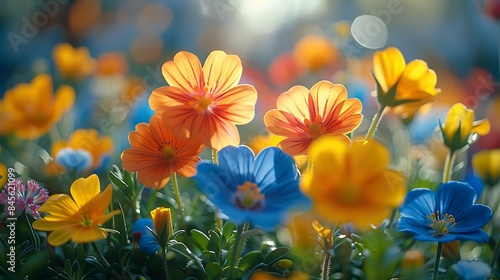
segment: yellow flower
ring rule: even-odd
[[[475,172],[483,181],[486,185],[491,186],[495,186],[500,180],[500,149],[495,149],[493,150],[485,150],[478,152],[473,156],[472,161],[473,168]]]
[[[48,74],[40,74],[34,78],[30,84],[22,83],[7,91],[4,96],[3,100],[0,100],[0,135],[5,135],[13,132],[16,137],[26,139],[33,139],[44,135],[51,129],[53,125],[59,121],[63,114],[70,109],[73,105],[75,97],[75,93],[72,87],[64,85],[59,87],[54,98],[53,96],[52,79]]]
[[[51,231],[48,237],[48,243],[54,246],[59,246],[70,240],[77,243],[87,243],[106,238],[109,232],[105,229],[101,228],[102,224],[114,216],[120,213],[119,209],[106,214],[105,213],[112,199],[112,189],[110,185],[100,194],[100,184],[98,176],[94,174],[86,178],[80,178],[73,183],[70,189],[72,198],[65,194],[57,194],[50,196],[48,200],[37,210],[40,212],[45,212],[49,214],[33,223],[33,227],[38,230],[47,231]]]
[[[159,244],[163,246],[166,243],[173,232],[172,218],[170,208],[158,207],[150,212],[153,222],[153,224]]]
[[[68,43],[64,43],[55,46],[52,52],[55,65],[58,71],[64,78],[77,80],[85,78],[93,72],[95,65],[95,61],[90,55],[88,48],[84,47],[74,48]]]
[[[435,87],[437,80],[436,73],[430,69],[425,61],[417,59],[407,64],[401,52],[397,48],[391,47],[383,51],[378,51],[374,54],[373,63],[373,72],[377,85],[377,95],[379,102],[383,107],[393,107],[393,112],[402,118],[411,120],[421,106],[433,100],[434,96],[439,92]]]
[[[333,245],[333,233],[331,229],[332,228],[322,226],[318,221],[314,221],[312,224],[313,227],[316,232],[322,243],[322,246],[325,251],[330,249]]]
[[[457,103],[452,106],[447,115],[443,125],[441,125],[441,129],[444,143],[452,152],[463,148],[472,143],[475,139],[470,136],[484,135],[488,134],[490,130],[490,125],[487,119],[476,121],[474,121],[474,111],[466,108],[466,106],[460,103]]]
[[[95,170],[101,166],[103,158],[108,155],[110,155],[114,148],[112,137],[106,136],[100,137],[98,131],[94,129],[77,129],[72,134],[68,140],[59,140],[54,142],[51,149],[51,154],[53,158],[57,157],[58,152],[65,148],[70,148],[76,150],[83,150],[89,153],[92,158],[92,162],[88,170],[89,171]],[[51,175],[59,174],[65,170],[62,166],[53,161],[49,161],[46,166],[45,170],[47,174]]]
[[[315,141],[310,148],[309,157],[310,163],[301,181],[301,190],[313,201],[313,209],[321,216],[330,222],[343,224],[353,223],[356,228],[365,229],[373,224],[378,225],[390,215],[392,209],[398,206],[404,198],[406,190],[404,177],[401,173],[387,168],[390,162],[390,153],[384,146],[374,141],[355,141],[350,148],[348,142],[325,136]]]
[[[334,66],[339,61],[340,57],[338,50],[332,42],[326,38],[319,36],[309,36],[300,40],[295,46],[293,52],[295,58],[299,64],[308,68],[312,71],[317,71],[323,68],[328,67]]]

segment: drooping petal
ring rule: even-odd
[[[235,55],[228,55],[222,51],[213,51],[208,56],[203,66],[203,75],[205,79],[205,84],[209,87],[208,91],[218,95],[227,91],[238,84],[242,74],[242,66],[239,57]]]
[[[240,125],[249,123],[254,118],[255,112],[254,108],[257,100],[257,93],[254,87],[250,85],[240,85],[232,88],[218,96],[214,100],[215,106],[213,109],[213,113],[222,119]]]
[[[279,149],[280,148],[287,153],[291,155],[306,155],[309,147],[313,140],[312,138],[308,137],[297,137],[295,138],[287,138],[281,141],[278,145]]]
[[[66,228],[61,228],[54,231],[50,233],[47,240],[50,245],[54,246],[59,246],[69,241],[75,232],[78,228],[79,227],[68,228],[64,227]]]
[[[473,127],[471,131],[471,133],[476,133],[479,135],[487,135],[490,131],[490,124],[488,120],[487,119],[483,119],[483,120],[476,121],[473,123]]]
[[[197,56],[189,52],[181,51],[174,56],[173,61],[168,61],[163,64],[162,69],[162,73],[165,79],[170,86],[181,88],[188,92],[193,93],[199,91],[199,89],[204,87],[203,77],[201,64]]]
[[[71,186],[70,191],[72,196],[79,208],[80,208],[95,197],[100,193],[100,184],[98,176],[93,174],[86,178],[80,178],[75,181]],[[110,204],[108,203],[105,207]]]
[[[78,230],[74,232],[71,238],[73,242],[78,243],[88,243],[96,241],[101,239],[105,239],[108,235],[108,233],[104,230],[97,227],[93,227],[87,226],[89,227],[82,227],[78,229]]]

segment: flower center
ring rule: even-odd
[[[198,112],[203,113],[208,110],[210,110],[214,98],[210,92],[210,87],[209,89],[206,85],[202,91],[198,86],[194,86],[196,87],[194,88],[197,93],[196,92],[193,96],[193,100],[189,104],[195,108]]]
[[[175,153],[174,149],[170,146],[165,146],[163,149],[163,153],[164,157],[167,162],[171,162],[173,161],[175,157]]]
[[[429,226],[436,231],[433,235],[437,238],[440,238],[447,234],[448,234],[450,228],[451,228],[456,225],[455,219],[452,215],[445,213],[447,214],[440,214],[440,211],[436,211],[436,213],[432,213],[428,216],[425,217],[432,223]]]
[[[92,221],[88,215],[83,215],[83,224],[84,226],[88,226],[92,225]]]
[[[359,198],[359,193],[358,188],[351,185],[341,186],[337,193],[340,202],[347,205],[355,203]]]
[[[261,194],[259,189],[256,184],[247,181],[242,185],[237,185],[237,191],[234,197],[234,202],[240,209],[258,210],[262,209],[264,205],[264,201],[265,195]]]
[[[322,125],[321,119],[318,115],[312,123],[309,119],[305,119],[304,122],[308,130],[307,133],[314,138],[317,138],[325,133],[325,129]]]

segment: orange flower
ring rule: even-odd
[[[0,135],[5,135],[10,133],[14,133],[16,137],[26,139],[34,139],[44,135],[61,119],[62,115],[72,107],[75,97],[75,93],[72,87],[64,85],[59,87],[56,93],[55,97],[53,97],[52,79],[49,75],[41,74],[34,78],[30,84],[20,84],[9,90],[5,94],[3,100],[0,100]]]
[[[255,113],[254,109],[257,97],[255,89],[250,85],[238,85],[242,72],[241,62],[238,56],[228,55],[222,51],[213,51],[208,57],[203,67],[198,59],[194,54],[187,52],[180,52],[176,54],[173,61],[169,61],[164,64],[162,70],[163,75],[170,86],[158,88],[154,90],[149,100],[150,105],[157,115],[162,116],[165,127],[173,132],[177,137],[190,138],[199,135],[204,143],[211,148],[217,150],[229,145],[237,146],[240,142],[240,136],[235,124],[247,124],[253,119]]]
[[[309,36],[300,40],[295,46],[293,51],[295,58],[299,64],[304,66],[308,68],[313,71],[317,71],[322,68],[335,65],[339,61],[340,57],[339,53],[334,44],[329,40],[323,37],[317,36]]]
[[[290,155],[307,154],[307,150],[312,141],[323,135],[330,135],[348,141],[346,134],[357,128],[362,119],[361,111],[363,106],[358,99],[347,99],[347,92],[343,85],[337,84],[333,84],[327,81],[320,81],[312,87],[309,92],[304,86],[294,86],[288,91],[280,95],[277,101],[277,109],[270,110],[264,117],[264,121],[270,133],[286,137],[278,146]]]
[[[111,137],[107,136],[100,137],[98,131],[94,129],[77,129],[72,134],[68,140],[59,140],[53,143],[51,150],[51,154],[54,159],[63,148],[70,148],[74,150],[83,150],[91,154],[92,162],[87,171],[95,170],[101,166],[103,158],[111,153],[114,148],[113,142]],[[65,169],[55,162],[49,160],[45,171],[50,175],[60,174]]]
[[[147,187],[163,188],[168,182],[171,175],[175,172],[185,177],[192,177],[196,172],[195,166],[200,159],[198,155],[204,148],[199,139],[189,139],[179,138],[174,135],[165,126],[160,117],[155,115],[150,120],[150,124],[141,123],[136,126],[136,130],[129,134],[129,141],[132,147],[125,150],[121,156],[123,168],[129,171],[137,171],[139,181]]]
[[[73,79],[81,79],[86,77],[91,74],[93,70],[95,65],[95,61],[90,55],[88,48],[84,47],[74,48],[68,43],[63,43],[55,46],[52,53],[55,65],[58,71],[64,78]]]

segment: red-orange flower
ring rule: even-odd
[[[323,135],[337,136],[341,139],[348,140],[346,134],[352,131],[358,127],[362,119],[361,111],[363,106],[358,99],[347,99],[347,92],[344,86],[339,84],[333,84],[327,81],[320,81],[312,87],[310,91],[306,88],[302,86],[295,86],[278,97],[277,104],[277,109],[270,110],[264,117],[264,121],[269,132],[273,134],[286,137],[278,146],[291,155],[306,154],[310,143],[317,138]]]
[[[240,137],[236,125],[249,123],[253,118],[255,113],[254,109],[257,97],[254,87],[250,85],[238,85],[242,72],[241,61],[237,55],[228,55],[222,51],[213,51],[208,57],[203,67],[198,59],[194,54],[187,52],[178,52],[172,61],[167,61],[162,68],[163,75],[170,86],[161,87],[154,90],[149,100],[150,105],[157,115],[162,116],[166,127],[177,136],[185,138],[191,138],[199,135],[201,139],[208,147],[218,150],[229,145],[237,146],[240,142]]]
[[[139,181],[147,187],[154,187],[158,189],[165,186],[174,172],[185,177],[190,177],[196,174],[195,166],[200,159],[198,155],[204,148],[199,139],[189,139],[179,138],[173,135],[171,131],[167,129],[159,116],[152,116],[149,124],[141,123],[136,126],[136,130],[129,134],[129,141],[132,147],[125,150],[121,156],[123,168],[129,171],[137,171]]]

